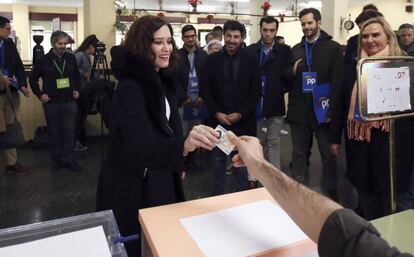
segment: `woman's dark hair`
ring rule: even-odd
[[[137,19],[133,23],[127,33],[125,37],[124,45],[127,50],[134,55],[138,55],[148,60],[153,64],[155,60],[155,55],[151,48],[154,38],[154,33],[164,26],[167,26],[170,32],[172,41],[173,49],[170,57],[169,64],[169,68],[175,67],[177,47],[173,38],[173,30],[170,24],[161,18],[160,17],[147,15]]]
[[[90,34],[92,35],[87,36],[81,44],[76,50],[75,52],[79,52],[86,51],[89,46],[91,45],[95,46],[99,41],[95,34]]]

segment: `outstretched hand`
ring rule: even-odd
[[[190,132],[184,143],[184,152],[191,152],[195,150],[200,147],[208,150],[212,150],[215,146],[215,144],[219,142],[219,133],[212,128],[204,125],[197,125],[199,126],[194,126],[192,130]]]
[[[227,136],[231,143],[235,144],[237,151],[238,149],[238,154],[235,155],[232,160],[234,166],[238,167],[246,165],[248,168],[250,174],[254,176],[255,169],[254,168],[257,164],[264,160],[263,149],[259,141],[256,137],[246,136],[237,137],[235,134],[228,130]]]

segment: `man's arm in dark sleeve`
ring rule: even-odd
[[[261,92],[260,77],[260,66],[255,63],[253,58],[250,56],[248,56],[249,67],[251,75],[250,78],[250,89],[249,87],[250,92],[249,97],[242,106],[240,110],[241,118],[242,119],[247,118],[251,113],[255,111],[256,106],[259,100]]]
[[[13,55],[15,56],[16,60],[16,64],[15,73],[14,75],[16,76],[19,88],[23,87],[27,87],[27,79],[25,73],[24,67],[21,59],[16,47],[14,43],[12,43],[12,47]]]
[[[34,67],[30,77],[29,78],[29,83],[32,90],[35,95],[40,99],[43,93],[41,89],[40,88],[39,82],[39,78],[43,76],[43,61],[44,57],[41,57],[36,63],[36,64]]]
[[[332,67],[331,74],[330,85],[331,83],[330,94],[330,100],[329,104],[330,106],[326,115],[327,119],[332,117],[332,107],[335,103],[337,92],[339,88],[339,84],[343,75],[344,69],[344,59],[341,50],[340,45],[338,44],[333,53],[332,61],[330,66]]]
[[[331,214],[323,225],[319,238],[318,247],[319,257],[364,257],[368,256],[377,257],[413,257],[413,255],[400,253],[396,248],[390,247],[386,241],[380,237],[379,232],[368,222],[354,213],[353,211],[346,209],[339,209]]]
[[[81,88],[81,77],[79,69],[76,58],[74,54],[70,54],[74,67],[73,79],[74,83],[74,90],[80,92]]]

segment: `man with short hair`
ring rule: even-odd
[[[181,90],[184,94],[183,99],[183,129],[185,134],[188,134],[194,126],[201,124],[201,120],[206,118],[207,111],[204,102],[199,93],[201,84],[204,78],[203,73],[204,72],[207,59],[207,54],[197,45],[197,32],[193,25],[185,25],[182,29],[182,39],[184,43],[182,48],[178,50],[179,60],[179,82]],[[192,169],[200,169],[202,166],[197,163],[195,154],[191,155],[189,166]]]
[[[279,23],[274,17],[268,16],[260,19],[260,27],[261,39],[256,43],[249,46],[246,50],[253,56],[256,64],[260,66],[261,89],[261,97],[257,106],[257,135],[265,150],[265,158],[276,167],[281,168],[280,157],[280,137],[283,121],[283,117],[285,114],[285,107],[284,94],[288,91],[290,82],[287,78],[291,67],[290,62],[292,56],[290,48],[286,45],[277,43],[275,39],[277,32]],[[249,177],[251,187],[256,187],[254,178]]]
[[[202,95],[207,104],[210,115],[208,123],[212,128],[220,125],[226,129],[231,129],[238,135],[256,135],[256,118],[255,111],[256,105],[260,96],[260,90],[259,67],[245,50],[240,47],[246,35],[246,31],[244,25],[234,20],[228,20],[224,25],[224,39],[225,43],[223,51],[208,56],[206,68],[206,83],[201,85]],[[226,155],[220,149],[216,148],[213,150],[214,162],[214,172],[213,195],[224,194],[226,161]],[[237,191],[248,189],[247,170],[244,168],[238,168],[235,173],[237,177]]]
[[[6,89],[0,90],[0,97],[2,97],[4,101],[0,101],[0,114],[7,124],[10,124],[14,122],[14,118],[13,107],[17,115],[19,113],[20,101],[19,91],[23,93],[23,95],[27,97],[29,96],[29,92],[27,88],[27,82],[23,65],[21,59],[14,43],[9,37],[11,31],[10,20],[4,17],[0,16],[0,68],[4,77],[11,82],[9,86],[11,93],[11,104],[6,97]],[[4,162],[6,165],[5,170],[6,174],[21,174],[29,172],[29,168],[22,165],[17,162],[17,151],[16,148],[0,150],[0,161],[2,158],[6,161],[1,161],[0,171],[1,173],[3,168],[2,166]]]
[[[357,57],[358,43],[358,38],[359,34],[356,34],[348,39],[345,54],[345,63],[346,67],[353,64]],[[358,26],[360,28],[364,22],[372,18],[381,17],[379,16],[383,17],[383,14],[372,8],[373,5],[366,5],[363,10],[358,16],[355,20],[355,22]]]
[[[211,31],[213,38],[214,39],[215,39],[221,42],[223,38],[223,28],[220,26],[216,26],[212,29],[212,33]]]
[[[34,93],[42,102],[48,129],[50,147],[52,159],[55,164],[52,171],[58,171],[62,168],[66,168],[72,171],[80,171],[80,167],[74,157],[73,148],[75,140],[75,120],[77,112],[77,106],[75,101],[79,98],[80,84],[80,75],[75,56],[65,50],[69,38],[68,34],[63,31],[56,31],[52,33],[50,40],[53,48],[45,55],[40,58],[37,62],[30,77],[30,85]],[[42,89],[40,88],[39,81],[41,77],[43,81]]]
[[[406,24],[402,24],[399,28],[398,35],[399,33],[399,43],[401,48],[410,56],[414,56],[414,27],[412,24],[404,23]]]
[[[336,88],[339,81],[342,75],[344,63],[340,46],[337,42],[333,41],[331,36],[321,29],[321,16],[319,11],[314,8],[307,8],[300,12],[299,17],[304,35],[301,42],[295,45],[292,49],[294,67],[293,68],[294,82],[289,93],[289,99],[288,110],[286,120],[290,125],[293,150],[292,157],[292,173],[294,179],[309,186],[309,177],[307,164],[307,160],[311,138],[315,135],[317,140],[323,168],[322,173],[321,186],[322,192],[333,199],[337,199],[337,168],[336,159],[330,154],[330,144],[328,140],[329,128],[329,105],[333,105]]]

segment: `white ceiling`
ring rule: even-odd
[[[77,7],[81,7],[83,4],[83,0],[0,0],[0,4],[8,4],[19,3],[31,5],[46,6],[56,6]],[[230,3],[234,1],[222,0],[203,0],[201,4],[197,8],[199,12],[224,13],[231,13],[231,7]],[[272,15],[277,15],[281,13],[287,15],[291,15],[292,8],[294,0],[270,0],[272,7],[268,13]],[[159,9],[159,0],[135,0],[135,5],[133,0],[123,0],[128,9],[138,8],[141,9]],[[190,11],[193,9],[187,4],[187,0],[163,0],[163,10],[180,11]],[[235,12],[241,14],[246,14],[250,13],[249,0],[235,0]],[[309,7],[313,7],[320,8],[321,4],[321,1],[297,0],[298,9]],[[374,1],[354,0],[348,0],[349,5],[372,2]]]

